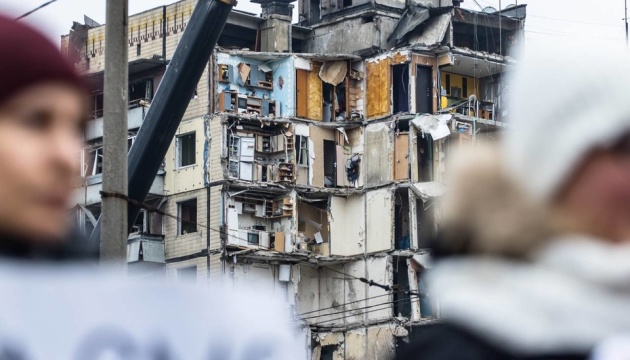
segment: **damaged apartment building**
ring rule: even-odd
[[[509,50],[522,39],[526,5],[476,11],[461,8],[458,0],[298,0],[299,23],[292,25],[293,1],[256,0],[263,7],[261,16],[234,10],[200,80],[158,174],[145,202],[172,216],[142,211],[127,244],[130,270],[139,275],[161,276],[199,283],[221,282],[275,293],[283,298],[308,341],[307,356],[311,359],[388,359],[422,330],[422,325],[439,318],[439,304],[425,285],[421,275],[431,267],[428,244],[439,228],[440,211],[435,201],[446,191],[441,182],[450,151],[479,139],[494,140],[509,123],[509,113],[505,105],[510,90],[505,75],[516,63]],[[129,17],[129,147],[133,141],[196,3],[186,0]],[[87,148],[81,153],[83,184],[78,190],[76,212],[81,229],[89,233],[100,213],[104,40],[104,27],[86,18],[85,24],[74,23],[72,32],[62,38],[62,49],[71,55],[91,86],[93,118],[86,129]]]

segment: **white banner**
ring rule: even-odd
[[[267,359],[292,360],[305,358],[306,350],[298,329],[292,329],[288,314],[283,308],[284,301],[265,294],[244,292],[235,293],[225,288],[160,283],[143,280],[127,280],[81,268],[36,268],[6,264],[0,265],[0,360],[28,360],[73,359],[80,360],[105,359],[182,360],[209,359],[234,360]]]

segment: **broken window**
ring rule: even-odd
[[[400,65],[394,65],[392,70],[393,76],[393,109],[394,113],[405,112],[409,112],[409,64],[402,64]]]
[[[83,176],[86,177],[102,174],[103,169],[102,146],[97,148],[91,149],[85,151],[83,167]]]
[[[183,282],[196,282],[197,276],[197,266],[195,265],[193,266],[177,269],[177,277],[178,281]]]
[[[297,162],[298,166],[309,167],[309,160],[308,137],[299,135],[296,136],[297,150]]]
[[[146,100],[151,101],[153,97],[153,78],[149,78],[129,83],[129,91],[128,95],[130,104],[137,102],[141,100]]]
[[[195,164],[195,154],[196,136],[195,132],[177,136],[176,140],[177,146],[177,168],[193,165]]]
[[[180,221],[179,232],[180,235],[188,234],[197,232],[197,198],[185,201],[178,203],[178,216]]]

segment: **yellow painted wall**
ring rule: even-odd
[[[176,150],[176,138],[173,139],[165,157],[165,195],[172,195],[193,190],[201,189],[205,187],[204,180],[204,168],[203,164],[204,158],[204,117],[198,117],[190,120],[183,121],[179,127],[176,134],[181,135],[192,132],[196,133],[195,139],[196,143],[195,164],[193,165],[181,168],[176,168],[177,151]]]
[[[450,87],[458,87],[462,89],[460,96],[463,100],[464,97],[463,78],[467,78],[467,97],[474,94],[476,95],[478,94],[477,87],[478,84],[474,78],[452,73],[444,72],[444,70],[441,74],[441,84],[447,91],[448,96],[452,96],[450,89],[446,89],[446,74],[450,75]]]

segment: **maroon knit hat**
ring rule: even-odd
[[[23,89],[30,86],[51,81],[58,81],[65,82],[84,90],[83,82],[66,59],[64,59],[57,47],[40,33],[29,26],[0,15],[0,104]]]

